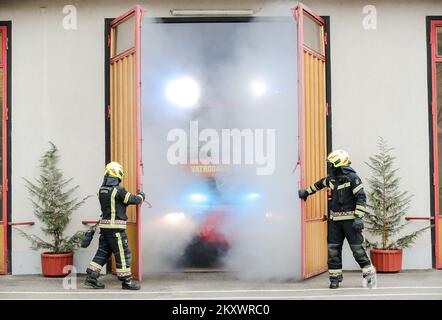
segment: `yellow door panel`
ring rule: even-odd
[[[307,187],[327,175],[326,164],[326,151],[327,146],[326,133],[325,90],[325,62],[310,53],[304,52],[305,103],[305,163],[306,173],[305,178]],[[322,217],[327,214],[327,198],[326,189],[323,189],[308,200],[306,204],[305,225],[305,273],[304,277],[308,277],[326,270],[327,262],[327,221],[322,221]]]

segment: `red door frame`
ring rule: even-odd
[[[4,96],[2,108],[2,142],[3,146],[2,151],[2,183],[3,187],[2,194],[2,207],[3,211],[2,220],[2,225],[4,233],[4,248],[3,252],[4,258],[4,269],[0,273],[1,274],[8,274],[8,151],[8,126],[7,128],[8,120],[8,77],[9,73],[8,66],[8,56],[7,52],[8,44],[8,28],[5,26],[0,26],[1,34],[2,52],[0,52],[2,57],[0,65],[4,70],[3,84]]]
[[[436,47],[436,27],[442,27],[442,20],[434,20],[430,22],[431,69],[431,89],[432,93],[431,95],[432,99],[431,103],[432,115],[433,139],[433,158],[434,170],[433,174],[434,188],[434,204],[435,226],[435,267],[438,269],[442,269],[442,261],[439,260],[439,256],[440,244],[438,239],[439,237],[439,225],[442,219],[439,209],[439,187],[440,183],[439,178],[439,170],[438,166],[439,162],[438,155],[438,143],[437,120],[437,102],[436,79],[436,62],[442,62],[442,56],[437,56]]]
[[[136,183],[137,191],[142,190],[142,184],[141,179],[143,163],[142,160],[142,150],[141,115],[141,39],[141,31],[142,19],[144,11],[141,7],[137,5],[129,10],[127,12],[111,21],[110,28],[114,27],[126,19],[131,16],[135,16],[135,27],[134,34],[135,40],[134,47],[127,50],[115,56],[110,58],[109,64],[114,61],[134,52],[135,54],[135,68],[134,72],[135,76],[135,109],[136,117],[135,121],[136,125],[136,139],[137,143],[136,154],[136,160],[137,164],[136,169]],[[138,271],[138,280],[142,280],[141,232],[141,205],[137,205],[137,232],[138,242],[137,247],[138,263],[137,267]]]
[[[304,76],[304,51],[307,51],[322,60],[326,61],[325,52],[325,40],[324,43],[324,52],[323,54],[316,51],[304,44],[304,13],[308,15],[316,22],[324,27],[324,35],[325,33],[325,23],[324,19],[317,15],[309,7],[299,2],[292,10],[295,19],[298,25],[297,35],[298,39],[298,100],[299,116],[298,121],[299,139],[298,143],[299,149],[299,163],[301,172],[300,177],[300,187],[305,188],[306,171],[305,166],[306,162],[305,155],[304,135],[305,125],[304,117],[305,117]],[[314,274],[306,274],[305,230],[306,228],[306,205],[305,201],[301,201],[301,276],[303,280],[326,271],[326,269],[320,270]]]

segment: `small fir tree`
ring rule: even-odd
[[[392,150],[381,136],[378,142],[378,153],[369,158],[369,163],[366,162],[372,172],[372,177],[368,180],[369,190],[367,193],[367,204],[368,212],[365,216],[365,219],[368,223],[367,230],[372,234],[381,238],[381,242],[373,242],[367,241],[369,246],[379,249],[389,250],[407,248],[413,244],[417,237],[431,226],[426,227],[407,235],[397,238],[398,233],[408,224],[403,222],[403,217],[409,209],[411,200],[413,196],[406,191],[399,191],[400,178],[396,176],[397,168],[394,168],[394,163],[395,157],[390,154]]]
[[[43,233],[52,238],[51,241],[46,241],[35,235],[30,235],[18,229],[21,234],[31,242],[31,248],[35,250],[44,249],[54,253],[74,252],[79,246],[85,233],[81,231],[76,232],[73,236],[67,237],[64,234],[65,229],[69,223],[72,213],[85,203],[88,196],[79,201],[78,199],[72,199],[72,195],[80,186],[68,187],[72,179],[65,179],[61,171],[58,167],[58,163],[59,159],[58,150],[54,144],[50,142],[51,148],[40,158],[40,165],[41,173],[34,183],[24,178],[34,209],[34,215],[45,225],[42,228]]]

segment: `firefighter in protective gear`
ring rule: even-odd
[[[376,271],[363,247],[364,238],[362,232],[364,226],[362,218],[365,212],[366,197],[361,179],[359,178],[354,169],[350,167],[350,161],[348,153],[342,150],[335,150],[327,158],[329,166],[329,175],[315,183],[306,189],[299,189],[299,197],[305,200],[309,196],[326,187],[331,191],[331,200],[329,197],[329,203],[330,209],[328,218],[329,222],[328,227],[328,266],[330,281],[330,288],[335,289],[339,287],[339,283],[343,281],[342,270],[342,248],[344,239],[346,238],[353,253],[354,258],[362,269],[363,277],[369,287],[374,287],[376,279]]]
[[[130,268],[131,262],[131,253],[128,244],[128,239],[125,231],[127,218],[126,209],[127,205],[137,205],[142,203],[145,199],[145,195],[142,191],[135,195],[131,194],[119,185],[124,175],[123,167],[118,162],[112,162],[106,165],[103,182],[98,194],[101,207],[102,215],[99,224],[100,229],[99,248],[87,269],[87,276],[85,282],[86,287],[98,289],[104,289],[104,284],[98,281],[99,276],[102,268],[108,261],[112,253],[114,254],[116,263],[116,270],[118,279],[122,281],[122,288],[130,290],[139,290],[140,286],[134,281]]]

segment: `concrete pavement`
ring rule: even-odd
[[[178,299],[189,300],[208,299],[212,300],[235,299],[279,299],[379,299],[397,300],[408,299],[442,300],[442,271],[432,270],[424,271],[405,271],[395,274],[378,274],[378,287],[374,289],[362,288],[361,274],[357,272],[344,272],[344,281],[338,290],[328,290],[328,277],[326,273],[304,281],[246,281],[237,279],[233,274],[220,272],[198,273],[170,273],[146,275],[142,282],[142,289],[138,291],[122,291],[120,282],[112,275],[103,276],[100,280],[107,285],[105,290],[84,289],[83,285],[84,275],[67,278],[45,278],[41,276],[0,276],[0,299],[128,299]]]

